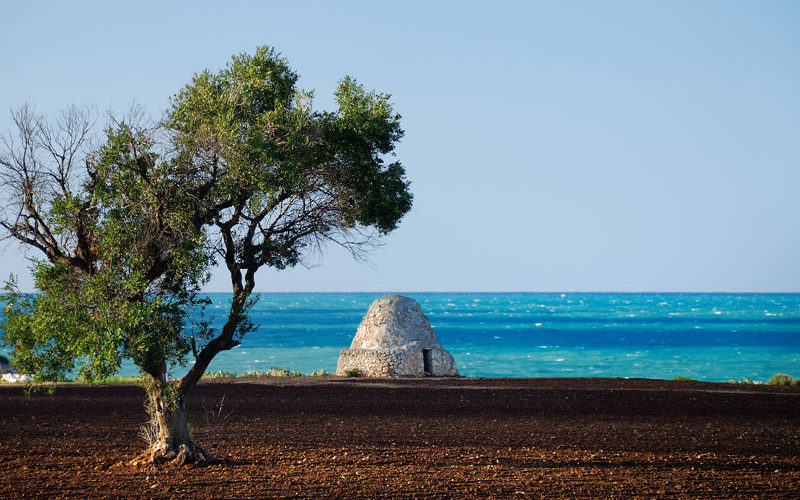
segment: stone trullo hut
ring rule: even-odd
[[[419,304],[413,299],[398,295],[390,295],[378,299],[373,302],[358,329],[349,349],[342,349],[339,357],[336,375],[345,375],[349,370],[358,369],[359,375],[373,377],[412,377],[435,376],[458,376],[458,372],[452,355],[441,347],[427,317],[423,314]]]

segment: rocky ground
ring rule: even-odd
[[[204,382],[192,395],[189,404],[194,435],[222,461],[206,467],[142,466],[125,465],[146,445],[137,434],[145,419],[142,390],[134,385],[60,386],[53,396],[41,392],[27,399],[19,386],[0,385],[0,498],[57,497],[236,498],[299,497],[635,497],[797,498],[800,493],[800,388],[642,380],[576,379],[465,379],[377,380],[334,378],[272,379]]]

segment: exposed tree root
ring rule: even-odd
[[[173,462],[178,465],[204,465],[214,463],[218,461],[207,451],[201,446],[194,443],[184,444],[169,448],[165,445],[154,445],[150,448],[129,462],[130,465],[137,466],[152,464],[157,465]]]

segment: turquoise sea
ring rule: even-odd
[[[461,375],[477,377],[637,377],[670,379],[680,375],[710,382],[748,379],[765,381],[778,372],[800,377],[800,294],[524,293],[404,293],[420,302],[444,348],[453,354]],[[334,373],[340,348],[348,347],[359,323],[373,300],[385,294],[378,293],[263,293],[250,316],[259,329],[247,335],[239,347],[219,355],[209,369],[242,373],[280,366],[308,374],[321,369]],[[230,300],[230,294],[210,294],[212,303],[207,312],[218,329],[224,320]],[[128,364],[122,374],[135,375],[136,369]]]
[[[679,375],[712,382],[746,378],[765,381],[777,372],[800,376],[800,294],[516,293],[404,293],[420,303],[444,347],[454,355],[461,375],[477,377],[623,377],[672,378]],[[340,348],[348,347],[359,323],[372,301],[384,294],[376,293],[264,293],[251,313],[258,330],[246,336],[241,346],[218,356],[209,369],[241,372],[283,367],[308,373],[321,369],[334,372]],[[209,312],[220,326],[231,298],[229,294],[212,294]]]

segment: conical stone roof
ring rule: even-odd
[[[388,295],[374,301],[362,321],[351,344],[350,349],[373,349],[390,350],[414,347],[422,349],[440,348],[439,342],[427,316],[423,313],[420,306],[414,299],[398,295]]]

